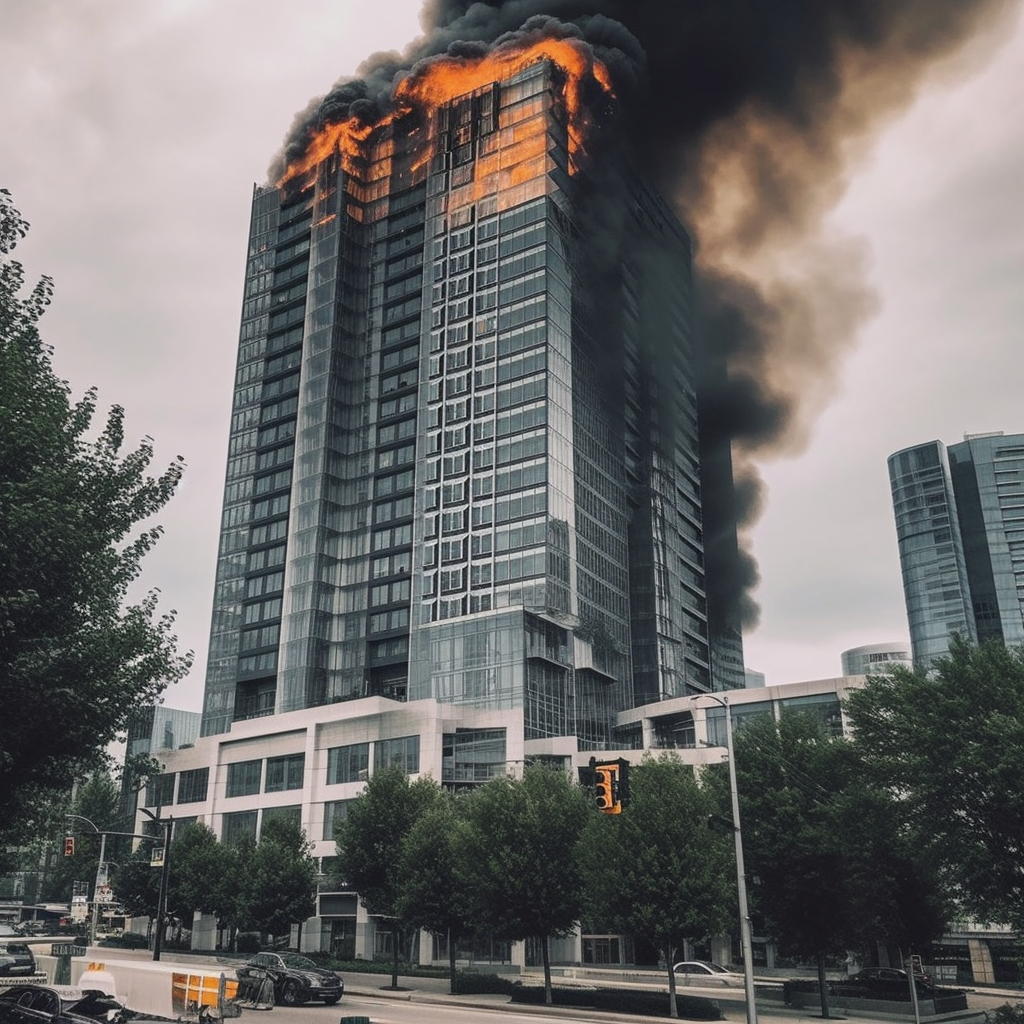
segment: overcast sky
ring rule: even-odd
[[[0,0],[0,178],[33,228],[17,251],[31,278],[47,272],[56,280],[56,299],[41,324],[58,372],[77,394],[94,384],[104,405],[123,404],[131,437],[153,436],[161,465],[179,452],[189,465],[181,489],[160,518],[167,534],[145,561],[144,584],[161,590],[164,607],[177,609],[181,646],[195,650],[193,673],[165,697],[170,706],[200,709],[203,683],[252,184],[260,182],[295,113],[376,50],[401,48],[418,33],[419,0],[295,0],[287,6],[262,0]],[[856,171],[835,217],[836,228],[864,240],[881,309],[843,365],[841,391],[820,417],[806,451],[763,466],[770,502],[750,540],[761,570],[761,623],[746,639],[746,663],[766,673],[770,684],[839,675],[843,649],[907,636],[885,460],[894,450],[931,439],[956,442],[967,432],[1024,432],[1024,118],[1024,29],[1018,24],[972,60],[938,69],[907,114],[889,125]]]

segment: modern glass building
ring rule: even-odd
[[[598,81],[579,83],[549,56],[515,62],[489,80],[425,105],[413,103],[356,136],[338,128],[335,142],[254,195],[202,727],[204,736],[228,732],[233,722],[373,696],[406,703],[428,698],[486,710],[522,709],[525,738],[575,737],[583,750],[615,746],[615,714],[627,707],[743,683],[739,635],[722,626],[730,647],[712,652],[706,592],[688,236],[653,189],[627,167],[601,162],[600,181],[586,160],[584,121],[598,116],[605,95]],[[607,256],[608,223],[615,222],[615,258]]]
[[[955,632],[975,641],[993,638],[1010,645],[1024,643],[1024,436],[998,433],[966,435],[964,441],[947,447],[937,440],[895,453],[888,461],[914,663],[923,666],[948,651],[949,636]]]

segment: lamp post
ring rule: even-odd
[[[140,810],[156,823],[162,825],[164,829],[164,842],[157,910],[156,931],[154,938],[153,961],[160,961],[161,955],[164,921],[166,910],[171,840],[173,818],[161,818],[158,813],[154,813],[142,806]]]
[[[726,743],[732,813],[740,922],[747,1024],[757,1024],[757,1014],[755,998],[751,928],[748,905],[735,763],[731,707],[727,698],[708,693],[694,696],[710,699],[725,709]]]

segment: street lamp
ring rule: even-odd
[[[161,955],[164,919],[166,911],[171,839],[171,835],[173,824],[173,818],[161,818],[158,813],[154,813],[141,806],[141,811],[157,824],[164,825],[164,843],[157,911],[157,926],[154,938],[153,960],[159,962]]]
[[[726,743],[733,825],[742,950],[747,1024],[758,1024],[755,998],[751,928],[748,905],[735,763],[731,706],[727,697],[707,693],[693,696],[710,699],[725,709]]]

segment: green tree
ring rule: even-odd
[[[402,882],[396,907],[397,915],[408,925],[447,936],[449,957],[450,992],[457,992],[456,951],[458,938],[471,934],[472,928],[466,917],[456,866],[459,832],[459,817],[456,801],[447,794],[441,794],[436,802],[422,813],[403,840],[399,865]]]
[[[197,821],[186,826],[175,838],[172,848],[170,880],[173,895],[169,900],[169,912],[182,924],[190,927],[196,911],[217,915],[219,920],[232,920],[237,917],[239,893],[236,849],[228,844],[219,843],[212,829]]]
[[[91,776],[77,789],[73,800],[63,803],[67,813],[75,816],[65,817],[56,825],[58,834],[73,833],[76,837],[74,857],[65,857],[60,850],[46,879],[41,898],[57,901],[70,900],[74,880],[88,881],[91,887],[96,876],[102,841],[96,830],[118,832],[127,831],[121,810],[119,790],[108,773],[98,772]],[[110,835],[105,843],[104,854],[107,862],[118,860],[130,850],[130,842],[120,843],[120,837]]]
[[[1019,932],[1024,929],[1024,880],[1020,871],[1024,853],[1024,666],[1024,648],[1008,648],[993,640],[977,646],[958,638],[952,641],[948,657],[938,660],[928,673],[896,667],[889,674],[870,677],[864,688],[850,693],[845,706],[854,729],[854,742],[864,758],[874,785],[898,796],[913,836],[918,861],[935,868],[964,913],[981,920],[1006,922]]]
[[[286,817],[272,817],[264,820],[260,838],[249,860],[245,877],[239,881],[243,895],[242,915],[246,926],[275,936],[289,932],[291,924],[304,922],[316,912],[317,863],[311,855],[312,845],[299,825]]]
[[[814,959],[817,964],[823,1017],[830,1016],[825,971],[827,958],[883,941],[902,946],[924,943],[942,933],[944,913],[934,881],[918,860],[898,802],[872,784],[855,747],[846,739],[832,737],[818,720],[804,713],[788,712],[777,722],[769,716],[746,723],[736,736],[736,763],[748,878],[758,878],[752,901],[764,919],[764,930],[789,953]]]
[[[673,966],[685,939],[700,939],[724,932],[735,918],[736,896],[732,838],[709,825],[711,816],[722,812],[714,792],[698,786],[693,769],[668,752],[656,759],[650,757],[630,768],[629,799],[620,815],[594,814],[588,823],[581,852],[587,880],[588,915],[599,927],[645,937],[658,949],[668,967],[670,1015],[677,1016],[676,981]]]
[[[117,866],[112,873],[111,884],[118,903],[123,907],[127,915],[133,917],[146,917],[152,921],[157,916],[160,879],[160,870],[152,866],[150,862],[153,842],[143,841],[131,855]]]
[[[101,428],[95,430],[96,396],[93,390],[72,404],[69,386],[55,376],[37,324],[52,295],[52,282],[45,277],[23,298],[24,268],[8,256],[28,229],[5,189],[0,192],[0,706],[18,709],[0,722],[0,852],[46,830],[35,811],[54,794],[105,764],[105,748],[125,726],[134,707],[155,701],[168,683],[186,674],[191,656],[179,656],[172,631],[173,614],[159,615],[154,591],[132,606],[126,603],[128,588],[140,573],[141,559],[160,535],[160,527],[136,528],[166,505],[182,472],[178,458],[157,479],[146,475],[154,450],[148,438],[133,450],[124,450],[124,412],[115,405]]]
[[[512,940],[537,939],[543,956],[546,1003],[552,1003],[548,939],[571,934],[580,918],[584,899],[582,873],[578,856],[578,843],[591,811],[589,799],[563,772],[539,765],[527,768],[522,778],[497,777],[465,798],[464,821],[458,845],[457,871],[469,916],[481,929]]]
[[[337,873],[343,881],[357,891],[368,912],[391,920],[393,945],[392,988],[398,988],[398,963],[402,921],[399,916],[403,879],[401,871],[402,844],[421,815],[441,798],[440,786],[430,778],[422,778],[411,783],[403,770],[397,766],[375,770],[365,788],[349,806],[347,815],[336,824],[335,833],[338,855]]]

